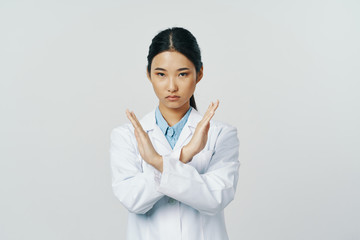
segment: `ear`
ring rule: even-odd
[[[199,71],[197,75],[196,83],[197,83],[202,79],[203,75],[203,66],[202,66]]]

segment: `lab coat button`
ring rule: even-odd
[[[170,198],[169,197],[168,203],[172,205],[176,203],[176,201],[174,199]]]

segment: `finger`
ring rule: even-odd
[[[141,125],[137,119],[133,111],[131,112],[127,110],[127,114],[129,119],[134,127],[134,128],[143,130]]]
[[[215,102],[216,103],[212,102],[209,108],[210,112],[215,109],[216,109],[219,104],[219,100],[215,101]]]
[[[134,130],[134,134],[138,143],[140,142],[139,135],[136,129]]]
[[[127,110],[127,113],[128,117],[132,124],[134,128],[134,133],[138,135],[137,138],[138,142],[142,140],[141,137],[140,138],[142,132],[144,132],[144,129],[143,131],[142,127],[136,120],[131,112]]]
[[[219,105],[219,101],[218,98],[215,104],[214,103],[214,107],[213,111],[215,112]]]
[[[219,104],[219,100],[217,100],[215,104],[213,104],[210,110],[208,115],[205,117],[204,121],[209,122],[214,115],[217,108],[218,108]]]
[[[134,112],[132,111],[131,113],[138,127],[142,129],[142,126],[138,120]]]
[[[139,131],[140,136],[143,137],[145,136],[146,137],[145,135],[147,135],[143,128],[141,124],[138,120],[134,112],[131,112],[132,115],[134,120],[136,123],[137,128]]]
[[[210,112],[211,114],[215,113],[215,112],[219,105],[219,101],[218,99],[215,103],[214,105],[213,103],[213,105]]]
[[[135,129],[136,127],[136,123],[134,119],[133,118],[133,117],[128,109],[126,109],[126,114],[128,118],[132,124]]]
[[[134,134],[138,143],[138,145],[142,145],[142,141],[138,131],[139,130],[135,129]]]
[[[203,119],[206,119],[210,114],[210,112],[214,104],[213,103],[212,101],[208,108],[203,117]]]
[[[217,109],[219,104],[219,100],[217,99],[218,100],[214,103],[212,103],[211,107],[209,109],[209,115],[213,115],[213,114],[216,110]]]
[[[201,126],[203,124],[207,124],[209,119],[210,119],[211,115],[212,108],[214,107],[214,103],[212,101],[208,108],[201,121],[200,120],[201,124],[200,122]]]

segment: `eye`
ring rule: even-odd
[[[158,72],[160,73],[155,74],[161,77],[166,76],[164,75],[166,74],[162,73]]]
[[[183,76],[187,76],[187,73],[183,72],[184,73],[180,73],[179,75],[185,77]]]

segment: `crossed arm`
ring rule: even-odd
[[[216,109],[217,105],[211,105],[207,111],[208,115],[204,115],[203,122],[198,124],[198,139],[195,138],[195,133],[189,145],[194,138],[193,144],[197,144],[198,148],[189,146],[189,152],[183,148],[172,152],[167,155],[161,156],[154,151],[150,140],[145,136],[141,136],[141,131],[135,134],[139,152],[142,158],[157,169],[153,171],[143,171],[138,155],[134,147],[136,143],[132,142],[130,128],[121,128],[112,132],[111,139],[111,156],[113,179],[113,189],[115,194],[122,204],[131,212],[142,214],[146,213],[160,198],[166,195],[184,203],[196,209],[204,214],[213,215],[224,208],[233,199],[238,179],[238,168],[240,164],[238,160],[238,150],[239,144],[236,128],[227,126],[222,129],[218,133],[213,154],[204,154],[200,152],[205,146],[207,139],[208,128],[207,126]],[[201,175],[193,166],[186,164],[195,154],[199,154],[197,160],[204,160],[210,163],[205,173]],[[134,132],[136,132],[136,127],[142,127],[133,115],[131,120],[134,127]],[[201,148],[202,141],[206,142]]]
[[[202,119],[198,124],[196,128],[193,136],[189,143],[182,148],[180,155],[180,161],[184,163],[188,162],[198,153],[205,147],[207,141],[209,128],[210,128],[210,120],[214,115],[219,103],[218,99],[215,104],[211,103],[208,108]],[[143,129],[135,114],[127,110],[126,113],[128,118],[132,124],[134,128],[134,132],[138,145],[139,151],[143,159],[148,163],[157,169],[161,172],[163,171],[163,160],[162,156],[157,153],[153,146],[147,133]]]

